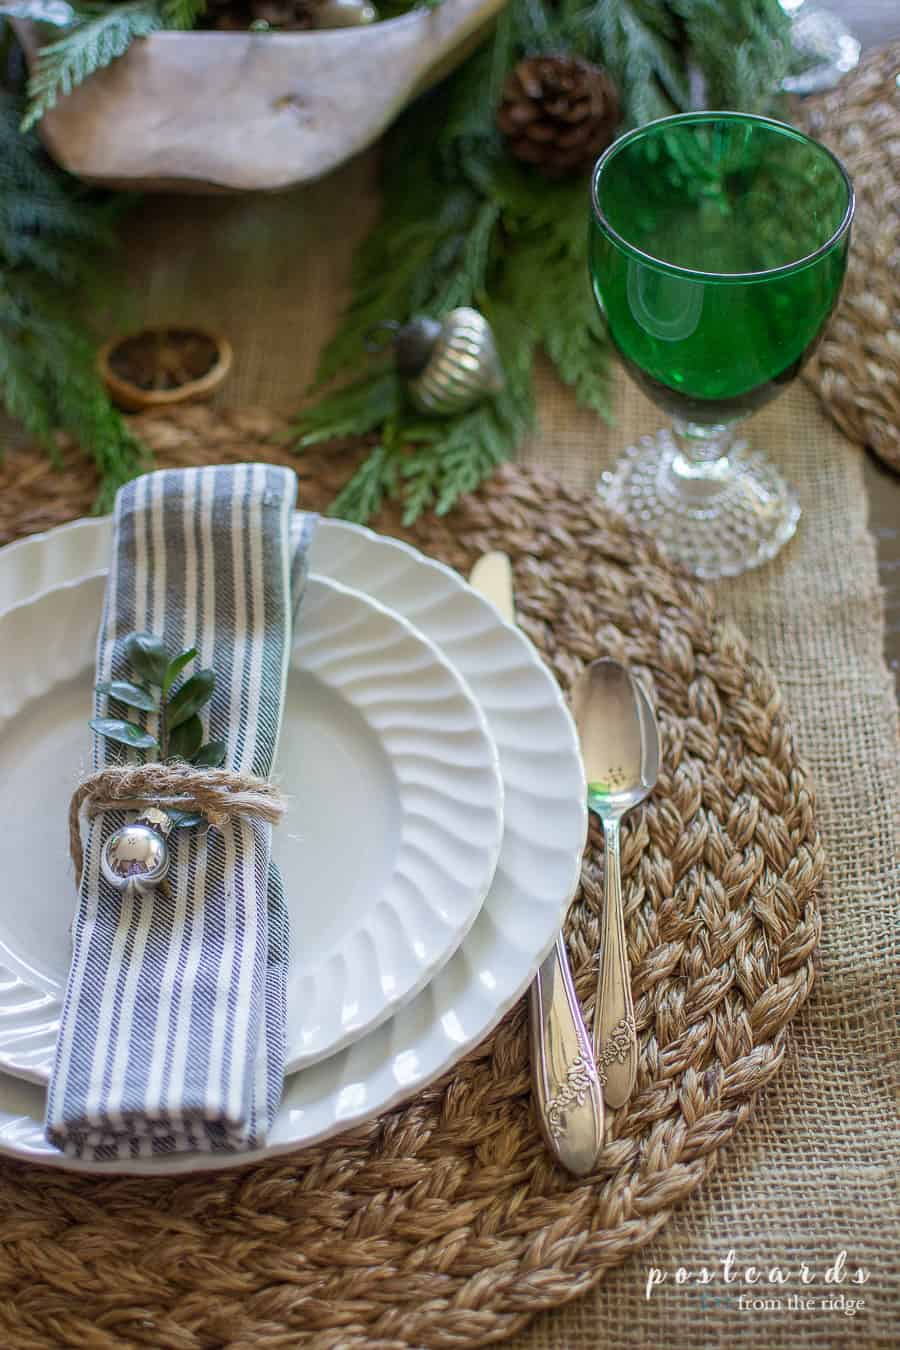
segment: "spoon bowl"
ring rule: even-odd
[[[626,667],[611,659],[601,658],[589,664],[578,679],[573,692],[572,707],[579,733],[588,789],[588,807],[603,817],[622,816],[645,798],[655,785],[659,766],[659,738],[650,701],[642,686]]]

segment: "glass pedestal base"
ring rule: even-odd
[[[745,442],[734,442],[725,458],[698,464],[685,460],[671,432],[665,429],[653,436],[642,437],[612,469],[603,474],[598,489],[605,503],[647,529],[670,555],[703,580],[736,575],[769,561],[794,534],[801,514],[796,494],[762,453],[750,449]]]

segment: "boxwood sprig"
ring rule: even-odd
[[[218,768],[224,761],[227,747],[223,740],[204,741],[204,730],[199,714],[211,699],[215,686],[215,672],[209,668],[200,669],[179,683],[182,672],[198,655],[193,647],[174,655],[169,654],[161,640],[151,633],[137,632],[127,638],[123,647],[134,677],[99,683],[95,689],[126,710],[126,715],[94,718],[89,723],[95,732],[131,749],[154,752],[161,761],[181,760],[200,767]],[[155,735],[127,716],[128,709],[157,715],[157,730]]]

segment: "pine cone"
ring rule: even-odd
[[[508,148],[520,161],[537,166],[547,177],[561,177],[591,164],[612,141],[619,117],[619,102],[616,88],[606,71],[577,56],[563,53],[529,57],[521,61],[507,78],[497,114],[497,125],[507,140]]]

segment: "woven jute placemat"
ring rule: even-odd
[[[454,566],[467,569],[482,550],[500,545],[512,555],[521,621],[566,688],[584,661],[605,651],[631,663],[654,690],[663,739],[663,769],[649,804],[627,820],[623,842],[625,902],[641,1059],[634,1100],[613,1116],[595,1177],[578,1183],[554,1169],[543,1149],[531,1111],[526,1016],[521,1003],[471,1056],[405,1106],[336,1140],[289,1158],[209,1177],[152,1180],[71,1176],[5,1161],[0,1170],[4,1246],[0,1260],[0,1344],[14,1346],[313,1347],[317,1350],[385,1350],[472,1345],[507,1338],[540,1310],[577,1297],[656,1235],[676,1205],[700,1186],[782,1062],[787,1027],[812,987],[823,860],[810,790],[778,686],[733,626],[716,618],[709,596],[665,561],[647,536],[538,469],[510,466],[443,520],[425,519],[405,536]],[[279,424],[261,415],[200,410],[138,421],[161,466],[272,457],[298,465],[304,506],[323,507],[348,466],[346,458],[292,460],[270,441]],[[90,472],[74,453],[59,474],[36,455],[11,454],[0,469],[0,538],[84,513],[93,492]],[[566,927],[579,993],[592,1013],[602,876],[601,833],[592,827],[579,894]]]
[[[842,83],[829,93],[794,104],[795,121],[840,156],[854,183],[858,201],[847,276],[840,306],[805,374],[838,424],[852,439],[871,446],[886,463],[900,472],[900,85],[900,41],[871,51]]]

